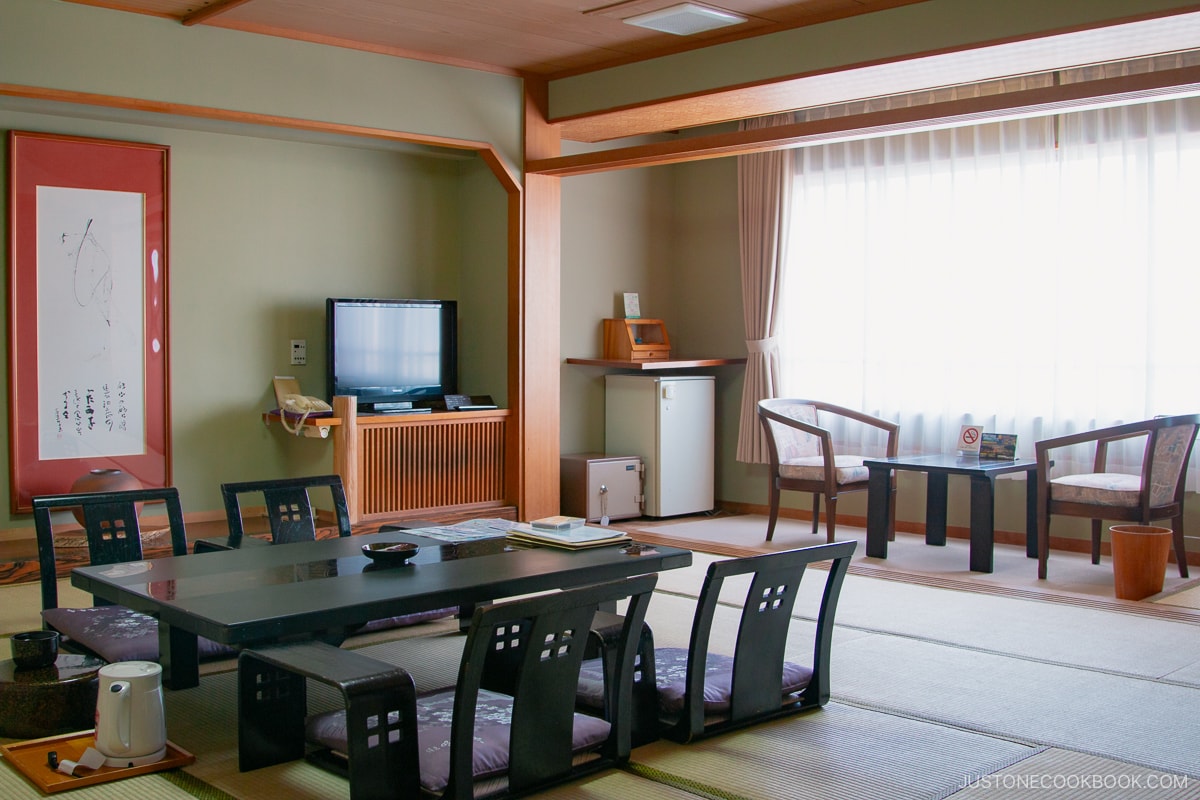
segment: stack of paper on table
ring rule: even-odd
[[[538,529],[528,524],[520,523],[512,523],[507,537],[515,541],[573,549],[578,549],[631,542],[631,538],[625,532],[592,526],[585,526],[555,531]]]
[[[571,516],[558,515],[532,520],[529,524],[534,528],[540,530],[562,531],[582,527],[586,521],[584,518]]]

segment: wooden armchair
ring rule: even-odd
[[[1154,520],[1171,519],[1174,550],[1181,578],[1188,576],[1184,531],[1183,501],[1186,470],[1200,425],[1200,414],[1162,417],[1043,440],[1036,443],[1037,475],[1038,572],[1040,580],[1046,578],[1049,551],[1050,521],[1052,514],[1091,518],[1091,562],[1099,564],[1103,520],[1127,521],[1147,525]],[[1140,474],[1107,472],[1108,445],[1113,442],[1143,436],[1145,445]],[[1050,479],[1054,451],[1071,446],[1094,444],[1095,454],[1092,471]]]
[[[818,424],[821,415],[834,416],[880,429],[888,435],[884,455],[891,458],[898,454],[898,424],[857,411],[821,401],[779,398],[758,401],[758,414],[766,436],[769,455],[769,518],[766,540],[772,540],[778,517],[781,490],[809,492],[813,495],[812,533],[818,532],[821,495],[826,497],[826,525],[827,543],[835,540],[837,502],[840,494],[867,490],[869,471],[863,465],[863,457],[837,454],[831,432]],[[894,539],[895,519],[895,503],[893,498],[888,539]],[[896,489],[896,479],[893,474],[891,488],[894,496]]]

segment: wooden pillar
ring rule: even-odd
[[[357,398],[353,396],[334,396],[333,401],[334,417],[341,420],[341,425],[333,427],[334,448],[333,459],[333,471],[341,477],[346,494],[349,517],[352,526],[360,521],[358,449]]]
[[[561,178],[524,174],[524,270],[515,285],[510,285],[510,321],[517,320],[517,349],[510,361],[510,369],[518,371],[509,379],[519,387],[516,425],[521,465],[518,516],[526,520],[559,513],[560,399],[560,336]],[[559,156],[561,143],[557,129],[547,122],[548,86],[545,81],[525,79],[525,160]]]

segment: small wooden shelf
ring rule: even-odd
[[[331,428],[342,424],[342,420],[335,417],[310,417],[304,421],[302,431],[305,438],[329,438]],[[277,410],[262,413],[263,423],[269,427],[271,422],[280,422],[280,414]]]
[[[735,365],[741,365],[746,363],[746,358],[719,358],[675,359],[640,361],[586,358],[567,358],[566,363],[574,365],[645,371],[680,369]]]
[[[636,361],[659,360],[669,360],[671,353],[670,341],[663,321],[658,319],[631,318],[615,319],[603,319],[602,333],[603,337],[603,356],[607,359]]]

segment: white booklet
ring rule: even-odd
[[[584,526],[558,531],[539,529],[525,523],[512,523],[508,535],[510,539],[538,544],[543,544],[573,549],[621,543],[631,541],[630,537],[625,532],[593,526]]]

